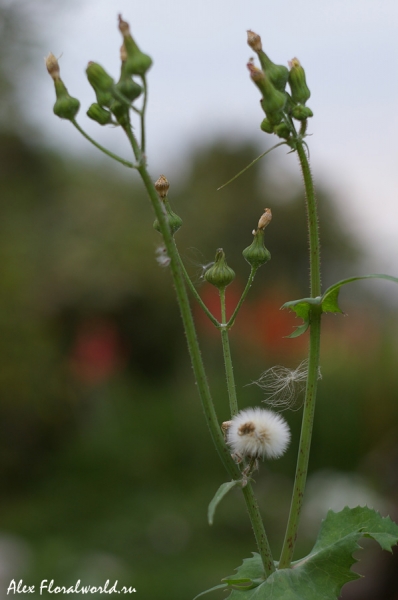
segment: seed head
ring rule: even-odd
[[[241,457],[258,458],[278,458],[284,454],[290,442],[290,430],[286,422],[281,415],[258,407],[245,409],[241,411],[234,417],[227,431],[227,442],[234,454]]]

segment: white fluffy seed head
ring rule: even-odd
[[[227,433],[227,442],[234,454],[244,457],[259,458],[278,458],[284,454],[290,442],[290,429],[283,417],[275,412],[257,407],[245,409],[239,412],[232,420]]]

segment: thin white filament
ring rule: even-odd
[[[296,369],[290,369],[286,367],[278,365],[270,368],[263,372],[257,381],[252,382],[257,385],[265,392],[266,396],[264,402],[271,407],[285,409],[297,409],[302,405],[297,402],[300,395],[305,389],[308,375],[308,359],[302,361]],[[321,373],[319,368],[318,375],[318,379],[322,378]]]

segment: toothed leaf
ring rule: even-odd
[[[351,567],[356,561],[351,554],[360,548],[358,542],[361,537],[370,537],[376,540],[384,550],[390,550],[398,541],[398,527],[389,517],[385,518],[369,507],[358,507],[353,509],[347,508],[337,513],[329,511],[324,521],[313,549],[308,556],[294,563],[291,568],[278,570],[265,580],[261,559],[257,553],[252,558],[244,560],[242,565],[237,570],[236,575],[225,579],[231,589],[228,600],[321,600],[337,600],[344,584],[360,577],[351,571]],[[251,580],[252,589],[238,590],[234,586],[249,585]]]

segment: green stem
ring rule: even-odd
[[[141,129],[141,149],[143,154],[145,154],[146,143],[145,122],[145,116],[147,103],[148,91],[145,75],[141,76],[144,91],[143,98],[143,102],[140,113]]]
[[[73,118],[71,121],[76,128],[88,141],[105,154],[120,163],[129,168],[137,168],[137,166],[130,162],[125,160],[109,151],[94,140],[82,129]]]
[[[170,266],[182,319],[193,369],[206,420],[214,443],[224,466],[232,479],[237,480],[243,478],[240,470],[231,457],[230,452],[225,443],[215,410],[203,364],[183,276],[177,250],[157,193],[154,185],[150,177],[145,164],[141,163],[138,169],[157,217],[168,255],[170,259]],[[249,483],[243,490],[243,492],[266,576],[270,575],[275,569],[271,551],[259,510],[251,485]],[[127,128],[125,130],[133,149],[136,158],[141,155],[138,144],[131,130]]]
[[[292,561],[297,534],[307,476],[314,417],[319,366],[320,352],[321,315],[320,307],[312,307],[310,318],[310,342],[308,372],[300,440],[293,493],[286,533],[279,564],[279,568],[288,568]],[[310,279],[311,297],[321,296],[320,259],[320,250],[316,202],[314,186],[308,161],[302,142],[298,141],[297,150],[303,175],[306,194],[308,224],[310,248]]]
[[[221,336],[224,360],[229,402],[231,418],[235,416],[238,412],[238,407],[232,361],[229,340],[229,335],[226,326],[226,315],[225,292],[225,288],[220,289],[221,313]]]
[[[211,321],[215,326],[215,327],[220,328],[220,323],[209,310],[201,298],[195,287],[192,282],[186,270],[180,255],[177,247],[176,247],[181,269],[183,273],[186,282],[191,292],[205,313]]]
[[[229,329],[233,326],[237,315],[249,291],[254,279],[257,269],[258,268],[251,267],[251,271],[247,283],[239,301],[234,311],[227,324],[226,323],[226,328]]]

